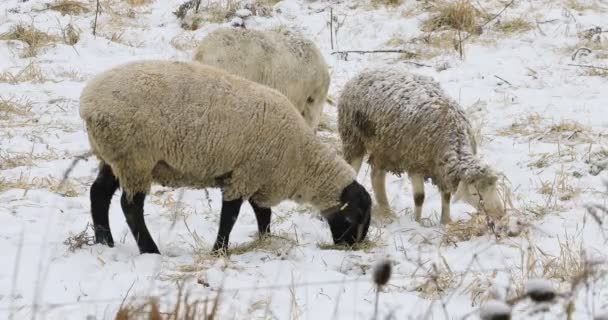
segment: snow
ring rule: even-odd
[[[252,210],[245,205],[231,235],[232,256],[218,258],[209,255],[218,227],[221,196],[218,190],[167,189],[155,185],[145,204],[146,222],[162,256],[140,255],[119,207],[119,192],[114,197],[109,217],[116,247],[86,244],[72,251],[63,242],[91,223],[88,190],[97,173],[95,160],[79,161],[65,184],[59,182],[75,157],[88,151],[88,141],[78,113],[78,98],[87,79],[117,64],[144,59],[191,60],[197,41],[218,27],[230,25],[231,16],[222,23],[201,22],[198,30],[183,30],[173,13],[182,0],[154,0],[137,7],[118,0],[103,1],[95,38],[91,33],[95,12],[67,16],[45,8],[46,0],[8,0],[0,2],[0,35],[21,21],[61,38],[61,29],[70,23],[82,30],[77,44],[49,43],[35,57],[21,58],[22,42],[0,40],[0,98],[31,103],[22,113],[0,115],[0,318],[93,319],[112,319],[124,299],[159,296],[169,305],[177,296],[177,280],[196,297],[214,299],[221,289],[218,318],[252,319],[267,318],[370,319],[374,314],[375,288],[370,275],[374,264],[383,259],[392,261],[392,276],[380,294],[378,318],[392,317],[399,319],[462,317],[476,311],[496,290],[515,297],[532,277],[554,282],[557,293],[570,290],[572,280],[581,269],[585,258],[602,261],[607,257],[606,227],[586,213],[586,204],[606,205],[608,118],[606,112],[608,77],[586,75],[589,69],[568,64],[608,66],[606,51],[607,34],[601,34],[591,53],[571,59],[586,29],[605,26],[606,2],[577,0],[590,8],[577,10],[569,7],[572,1],[517,1],[502,14],[501,20],[523,17],[534,23],[530,31],[505,35],[493,30],[490,22],[480,37],[465,41],[463,60],[450,45],[437,56],[421,57],[415,66],[395,53],[332,55],[329,30],[330,6],[334,16],[334,50],[370,50],[402,47],[394,41],[424,36],[420,22],[430,15],[421,1],[404,1],[399,7],[375,5],[365,1],[280,0],[269,17],[251,15],[243,22],[248,29],[296,29],[315,41],[329,64],[332,78],[329,94],[335,99],[346,81],[367,67],[398,65],[433,78],[466,109],[481,138],[480,155],[506,176],[514,208],[509,214],[521,221],[512,237],[495,237],[491,232],[465,241],[449,240],[446,227],[439,225],[440,194],[428,184],[422,225],[414,223],[412,191],[406,177],[387,177],[388,198],[397,217],[391,220],[373,219],[369,236],[372,244],[356,251],[323,247],[332,241],[328,226],[308,207],[285,202],[273,209],[272,239],[256,246],[257,227]],[[574,319],[592,319],[608,300],[608,281],[598,275],[574,294]],[[45,80],[6,82],[7,74],[18,75],[29,66],[39,69]],[[475,209],[463,203],[452,204],[452,219],[468,221]],[[562,306],[557,304],[544,314],[525,315],[525,319],[566,318]],[[499,13],[504,2],[485,0],[472,2],[488,12]],[[368,166],[364,164],[358,178],[371,191]],[[325,112],[335,126],[336,108],[328,104]],[[513,318],[524,312],[517,307]]]

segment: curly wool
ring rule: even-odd
[[[319,124],[323,106],[326,101],[330,80],[328,68],[322,55],[313,42],[306,39],[296,33],[285,31],[281,32],[253,30],[238,28],[222,28],[208,34],[197,49],[194,60],[208,65],[220,68],[234,74],[273,88],[284,94],[293,104],[302,115],[310,127],[316,128]]]
[[[80,115],[85,122],[89,140],[94,154],[111,167],[128,197],[140,192],[147,193],[153,181],[167,186],[200,188],[221,187],[226,201],[252,198],[259,206],[270,207],[286,199],[310,203],[322,210],[338,205],[342,190],[356,179],[354,170],[316,137],[284,96],[275,90],[196,62],[175,62],[150,60],[130,63],[113,68],[97,76],[88,83],[81,94]]]
[[[338,106],[338,120],[339,132],[343,141],[344,154],[347,162],[362,153],[370,153],[369,163],[381,169],[395,174],[410,173],[419,173],[432,180],[440,190],[455,192],[460,181],[466,182],[479,181],[487,176],[491,169],[476,158],[476,144],[471,126],[460,106],[452,99],[445,95],[436,81],[429,77],[386,68],[365,71],[349,81],[343,89]]]

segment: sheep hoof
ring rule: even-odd
[[[109,247],[114,247],[114,242],[110,230],[107,229],[102,227],[96,227],[95,230],[95,244],[101,244],[106,245]]]
[[[150,245],[152,246],[142,247],[140,249],[140,254],[159,254],[160,256],[160,252],[156,246],[157,245]]]

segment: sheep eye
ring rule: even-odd
[[[307,102],[308,104],[312,104],[314,101],[315,100],[311,97],[308,97]]]

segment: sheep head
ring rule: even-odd
[[[326,218],[329,224],[335,244],[341,244],[352,245],[360,242],[365,239],[370,224],[371,208],[372,202],[369,194],[362,185],[354,181],[343,189],[340,199],[340,205],[324,210],[322,213]]]
[[[468,169],[464,178],[459,182],[457,190],[452,201],[462,201],[467,203],[486,213],[490,216],[496,218],[500,218],[505,215],[505,210],[503,204],[497,190],[497,184],[498,176],[492,169],[485,165],[480,167]]]

